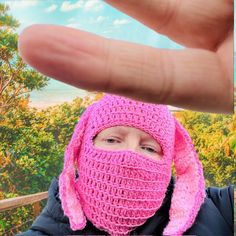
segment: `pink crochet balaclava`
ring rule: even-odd
[[[64,213],[69,219],[71,228],[75,230],[82,230],[86,225],[86,219],[92,222],[98,229],[103,230],[112,235],[127,235],[137,227],[145,223],[145,221],[156,213],[162,204],[171,176],[172,160],[176,170],[176,181],[170,207],[170,220],[164,231],[164,235],[182,235],[193,223],[205,196],[205,187],[202,167],[197,156],[190,137],[169,111],[167,106],[150,104],[112,95],[107,95],[86,109],[76,127],[71,140],[65,152],[64,168],[59,178],[59,193]],[[160,144],[163,154],[162,160],[155,160],[134,152],[125,150],[117,151],[102,150],[94,146],[93,139],[99,132],[106,128],[119,125],[135,127],[148,133]],[[74,178],[77,169],[80,178]]]

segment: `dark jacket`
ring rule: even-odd
[[[233,235],[233,185],[225,188],[220,188],[210,187],[206,189],[206,197],[204,202],[192,227],[185,232],[184,235],[223,236]],[[33,223],[29,230],[15,236],[27,236],[50,235],[108,235],[107,233],[96,228],[88,220],[85,229],[76,231],[70,229],[68,217],[64,216],[58,193],[58,178],[54,178],[49,189],[47,205]],[[174,179],[172,178],[167,191],[165,199],[161,207],[154,216],[148,219],[143,225],[138,227],[129,234],[133,235],[162,235],[162,233],[169,220],[169,211],[171,198],[174,186]]]

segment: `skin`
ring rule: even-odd
[[[194,110],[221,113],[233,113],[233,107],[233,0],[136,0],[106,0],[107,3],[136,19],[157,32],[165,35],[186,48],[182,50],[176,50],[160,49],[122,41],[104,38],[84,31],[53,25],[34,25],[27,28],[22,32],[19,38],[19,51],[24,61],[42,73],[56,79],[83,89],[101,91],[125,96],[148,102],[167,104]]]
[[[160,160],[163,156],[161,147],[152,136],[141,130],[136,128],[125,126],[117,126],[113,127],[107,128],[103,130],[95,137],[94,142],[95,147],[106,150],[116,151],[121,150],[127,150],[132,151],[150,158],[156,160]]]

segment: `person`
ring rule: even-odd
[[[124,96],[148,102],[171,105],[197,111],[224,113],[233,113],[233,77],[233,48],[234,0],[223,0],[219,1],[211,0],[192,0],[184,1],[162,0],[106,0],[107,3],[129,15],[157,32],[166,36],[185,47],[183,50],[177,50],[161,49],[105,38],[83,31],[62,26],[50,25],[33,25],[23,30],[19,36],[18,46],[20,54],[24,61],[45,75],[86,90],[101,91]]]
[[[81,117],[75,129],[71,139],[65,151],[64,162],[64,167],[59,177],[55,177],[50,185],[47,205],[33,223],[29,230],[16,236],[43,235],[205,235],[233,235],[233,187],[220,188],[212,187],[205,188],[203,169],[188,133],[174,117],[165,105],[159,105],[141,102],[119,96],[107,94],[102,99],[88,107]],[[172,166],[173,162],[177,177],[172,177]]]

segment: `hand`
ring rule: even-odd
[[[135,18],[156,31],[167,36],[178,43],[184,45],[187,49],[179,50],[166,50],[116,40],[108,39],[86,32],[61,26],[45,25],[34,25],[25,29],[19,37],[19,51],[24,60],[43,74],[64,82],[84,89],[102,91],[126,96],[149,102],[168,104],[189,109],[212,112],[233,113],[233,107],[233,0],[136,0],[106,0],[106,2]]]

